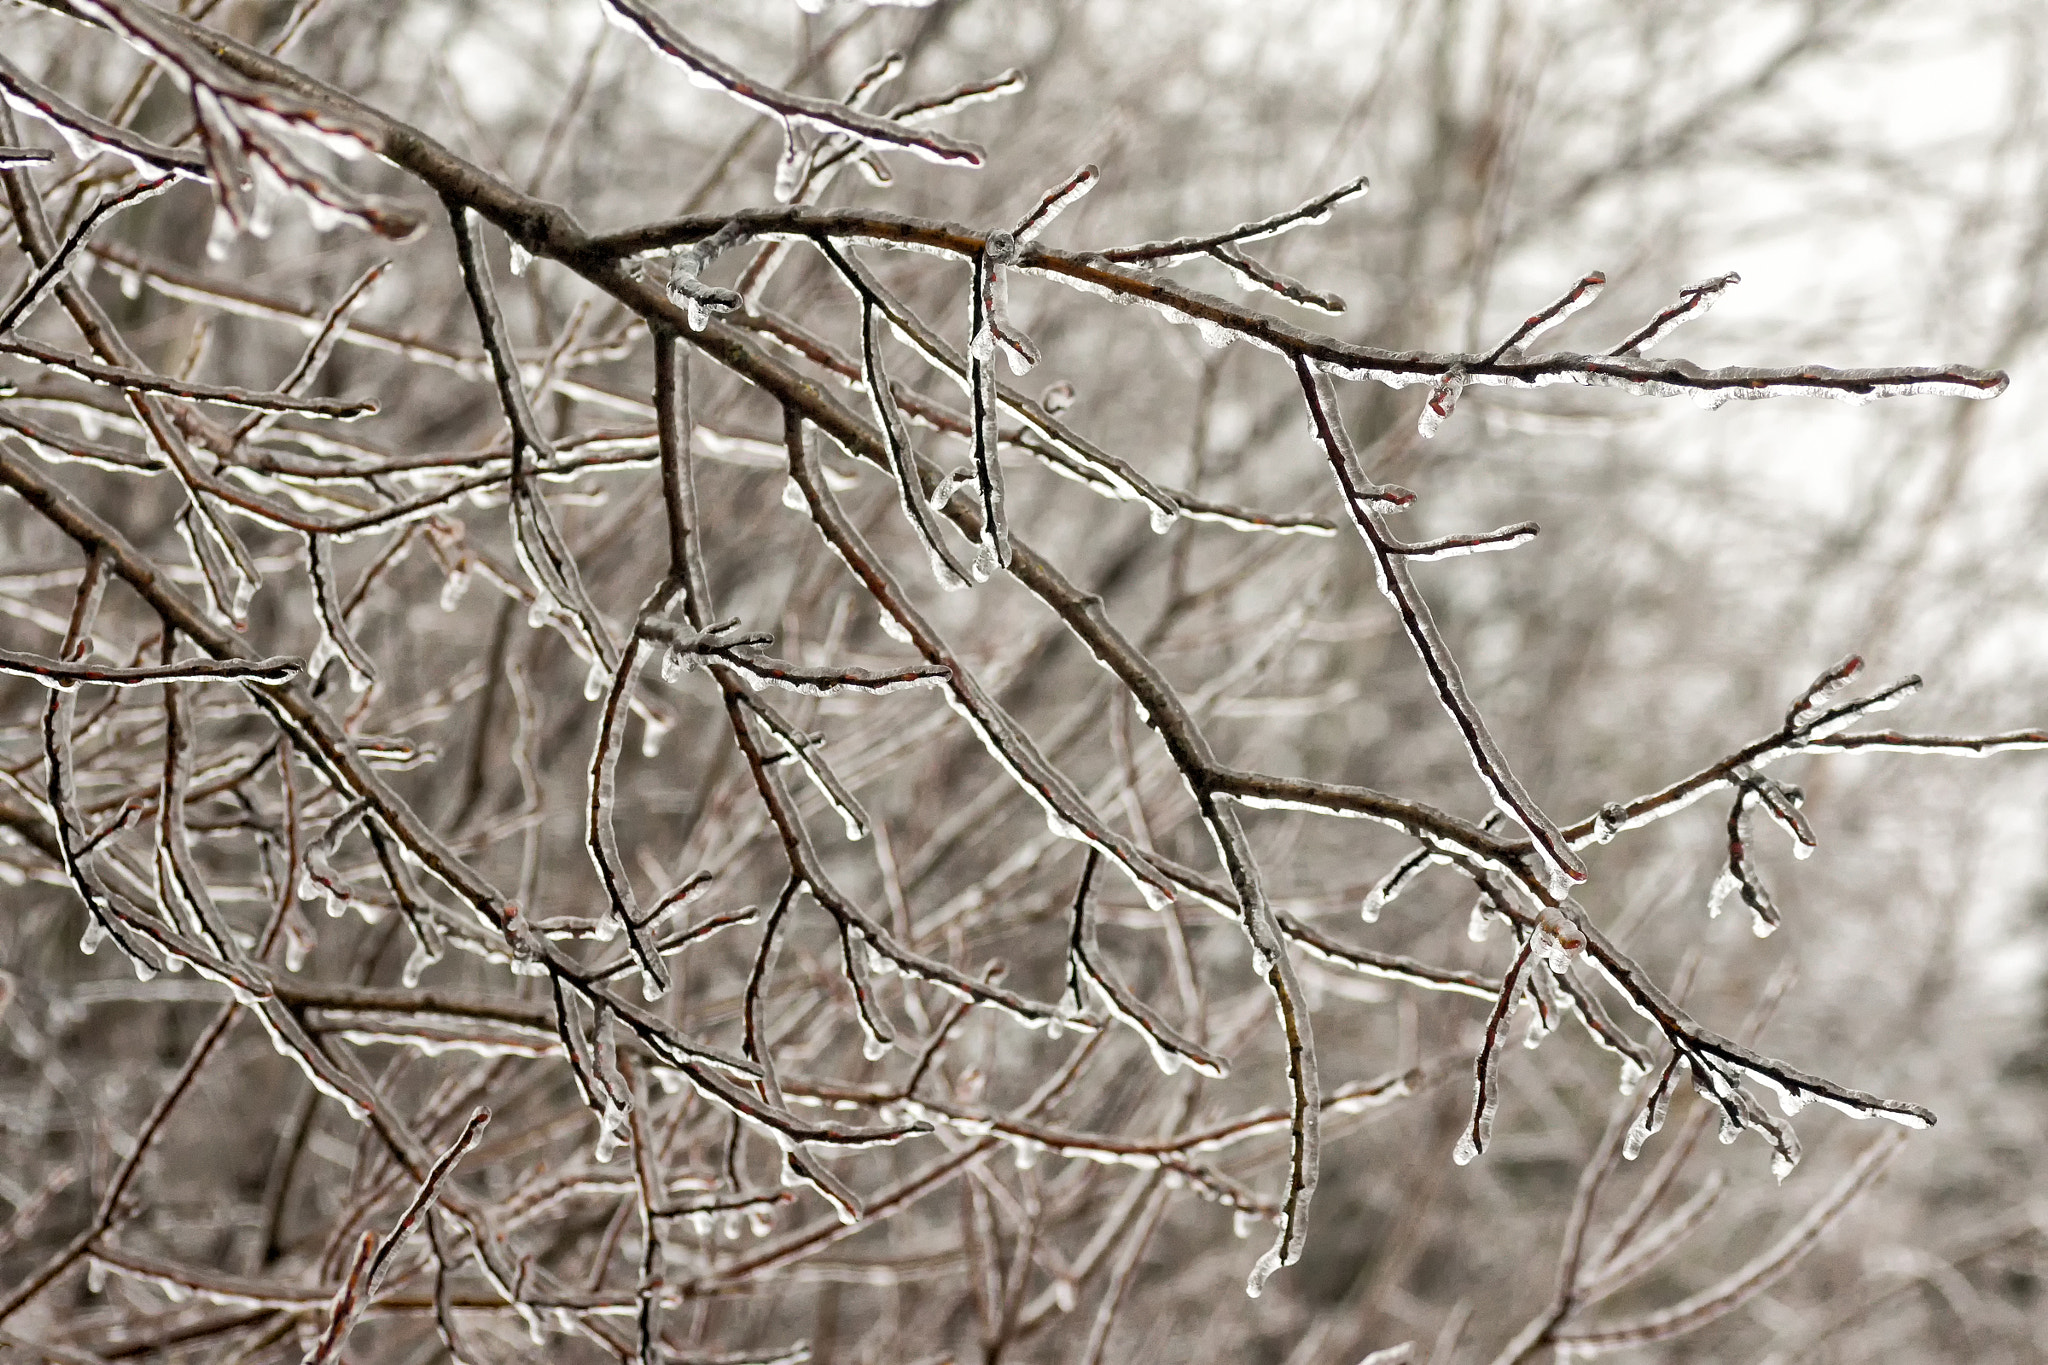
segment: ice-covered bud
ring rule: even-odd
[[[1562,971],[1573,957],[1585,948],[1586,939],[1583,930],[1569,913],[1560,907],[1545,907],[1537,919],[1536,930],[1536,951],[1554,971]]]

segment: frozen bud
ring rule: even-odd
[[[1075,401],[1076,391],[1072,383],[1061,381],[1050,386],[1044,391],[1039,400],[1041,408],[1049,414],[1057,414],[1069,408]]]
[[[1000,266],[1014,264],[1019,256],[1019,246],[1014,236],[1007,232],[997,232],[989,236],[985,243],[984,254],[989,263]]]
[[[519,960],[530,963],[543,960],[544,954],[542,945],[517,904],[509,904],[503,910],[502,931],[508,945]]]
[[[1583,950],[1586,941],[1584,933],[1573,917],[1560,907],[1546,907],[1539,915],[1536,926],[1538,952],[1556,969],[1561,969],[1570,958]]]

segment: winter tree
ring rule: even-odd
[[[2026,1359],[2041,1328],[2043,1047],[2028,1015],[2041,934],[2017,912],[2041,874],[2037,721],[2040,478],[2012,456],[2041,319],[2040,18],[1863,4],[1146,7],[1120,3],[724,6],[679,1],[33,0],[0,16],[6,283],[0,297],[0,877],[4,877],[0,1345],[21,1359],[766,1361],[1679,1358],[1915,1350],[1934,1358]],[[1933,93],[1880,112],[1868,82]]]

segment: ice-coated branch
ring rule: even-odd
[[[1039,753],[1036,746],[984,690],[903,591],[842,510],[820,476],[814,455],[808,451],[799,415],[790,412],[788,439],[792,476],[821,535],[884,611],[898,622],[930,664],[947,670],[947,690],[982,742],[1012,777],[1042,805],[1058,833],[1083,841],[1113,858],[1148,899],[1171,900],[1172,888],[1144,852],[1095,813],[1066,778]]]
[[[9,105],[52,126],[65,140],[68,148],[83,159],[106,152],[121,156],[143,175],[173,175],[200,182],[207,178],[207,162],[201,154],[156,143],[75,106],[64,97],[28,76],[0,53],[0,93]],[[50,160],[49,153],[33,152],[7,159],[19,166]]]
[[[1108,972],[1096,934],[1089,896],[1101,854],[1091,847],[1087,855],[1074,903],[1068,958],[1068,1000],[1078,1013],[1086,1006],[1083,982],[1093,988],[1110,1014],[1145,1038],[1160,1069],[1170,1075],[1184,1063],[1199,1073],[1219,1080],[1229,1073],[1226,1060],[1174,1030],[1160,1015]]]
[[[865,810],[821,756],[825,737],[800,731],[776,710],[754,696],[738,698],[741,708],[756,717],[772,737],[783,747],[778,751],[763,751],[763,761],[771,766],[792,763],[801,769],[823,799],[842,818],[848,842],[857,842],[868,837],[871,827]]]
[[[891,111],[889,118],[914,126],[920,126],[932,120],[950,115],[960,110],[1022,93],[1027,87],[1027,76],[1018,69],[1010,68],[990,78],[968,81],[950,90],[908,102]]]
[[[1205,253],[1228,268],[1245,288],[1264,291],[1304,307],[1332,315],[1344,313],[1346,302],[1336,294],[1317,290],[1248,256],[1231,244],[1219,244]]]
[[[310,531],[306,536],[308,578],[322,635],[309,666],[316,677],[330,658],[338,657],[345,666],[352,691],[361,692],[376,681],[377,671],[373,660],[353,637],[339,593],[332,561],[331,537]]]
[[[167,175],[141,181],[123,190],[106,196],[88,212],[68,234],[57,250],[4,308],[0,308],[0,337],[10,333],[51,290],[102,223],[122,209],[153,197],[170,186],[174,178]]]
[[[996,342],[1002,279],[999,265],[987,247],[975,258],[969,325],[970,342],[967,368],[970,409],[972,471],[981,517],[981,537],[972,571],[975,578],[983,581],[1010,562],[1011,545],[1004,505],[1004,481],[998,446],[996,383],[991,361]]]
[[[2048,747],[2048,730],[2033,729],[1983,736],[1916,735],[1892,731],[1861,732],[1837,735],[1814,740],[1804,746],[1807,752],[1822,753],[1884,752],[1976,757],[1999,753],[2040,750]]]
[[[1735,1128],[1762,1127],[1767,1115],[1735,1098],[1744,1079],[1760,1082],[1775,1092],[1788,1113],[1817,1100],[1855,1118],[1881,1117],[1914,1129],[1933,1126],[1935,1115],[1917,1104],[1884,1099],[1836,1084],[1755,1052],[1696,1023],[1589,919],[1578,917],[1586,939],[1584,958],[1636,1012],[1654,1024],[1675,1050],[1673,1065],[1681,1062],[1692,1070],[1694,1078],[1722,1108]],[[1669,1088],[1668,1072],[1659,1089]]]
[[[252,81],[223,62],[203,37],[196,41],[179,22],[141,0],[63,0],[51,8],[64,8],[100,25],[168,71],[191,102],[206,177],[212,184],[220,213],[208,253],[218,256],[227,246],[223,228],[268,232],[267,189],[282,188],[304,198],[318,224],[344,219],[393,240],[407,240],[421,228],[422,219],[408,209],[357,192],[312,168],[279,134],[287,130],[353,156],[361,151],[384,152],[382,129],[330,101],[309,97],[306,89]],[[38,112],[94,141],[98,134],[75,125],[54,109]],[[106,148],[132,156],[133,148],[115,139]]]
[[[1678,302],[1661,312],[1648,323],[1627,337],[1607,354],[1617,357],[1632,356],[1656,344],[1684,323],[1709,311],[1726,289],[1740,282],[1740,274],[1730,273],[1708,279],[1681,291]]]
[[[82,684],[129,688],[188,681],[240,681],[275,685],[296,677],[305,667],[303,660],[281,657],[246,661],[197,659],[160,665],[129,667],[105,666],[82,662],[69,662],[8,650],[0,650],[0,672],[32,679],[53,690],[70,690]]]
[[[943,587],[950,590],[968,587],[970,579],[968,567],[959,562],[944,541],[933,515],[917,466],[917,459],[881,359],[875,302],[862,299],[861,356],[861,382],[868,393],[878,428],[884,436],[899,492],[899,505],[928,553],[935,576]]]
[[[1730,787],[1808,847],[1797,793],[1763,774],[1765,764],[1802,753],[1915,750],[1956,754],[2048,746],[2039,731],[1951,739],[1845,731],[1898,692],[1839,706],[1826,688],[1811,689],[1764,746],[1680,790],[1611,805],[1581,828],[1538,826],[1528,841],[1371,789],[1255,772],[1217,758],[1197,721],[1211,692],[1186,704],[1167,681],[1150,642],[1181,642],[1178,604],[1151,634],[1125,635],[1127,595],[1104,601],[1016,533],[1036,519],[989,496],[1018,448],[1098,491],[1146,503],[1163,531],[1178,515],[1267,530],[1329,530],[1315,517],[1278,517],[1178,493],[1089,443],[1042,405],[995,378],[995,350],[1029,362],[1036,351],[1005,322],[1002,289],[1015,270],[1142,304],[1212,340],[1243,339],[1281,354],[1304,381],[1354,526],[1366,536],[1384,590],[1429,670],[1484,782],[1503,807],[1541,817],[1479,726],[1420,596],[1402,575],[1407,563],[1521,544],[1532,525],[1407,544],[1387,532],[1411,496],[1359,470],[1319,375],[1423,385],[1440,419],[1472,384],[1536,387],[1561,382],[1687,394],[1701,400],[1814,391],[1853,398],[1925,390],[1994,393],[2002,379],[1969,371],[1704,370],[1639,355],[1670,328],[1607,357],[1526,353],[1541,328],[1585,301],[1585,285],[1531,318],[1489,354],[1435,355],[1376,350],[1290,326],[1175,283],[1149,268],[1204,255],[1244,281],[1311,307],[1336,303],[1243,254],[1241,244],[1328,216],[1362,181],[1298,209],[1205,238],[1143,244],[1120,255],[1055,252],[1034,239],[1086,183],[1059,185],[1007,234],[866,211],[799,206],[692,218],[594,237],[563,207],[508,185],[430,138],[302,72],[141,0],[86,0],[82,5],[187,84],[204,153],[145,173],[214,181],[230,221],[257,221],[263,177],[291,180],[290,139],[332,133],[449,206],[481,347],[469,348],[356,320],[367,275],[330,307],[282,302],[104,244],[56,242],[16,207],[24,244],[43,253],[31,266],[84,328],[97,325],[54,255],[83,251],[166,300],[298,328],[273,354],[300,360],[278,387],[300,399],[340,341],[379,350],[378,360],[493,384],[512,438],[453,452],[414,448],[408,440],[275,424],[276,405],[227,430],[193,406],[213,400],[196,387],[121,389],[117,381],[171,382],[88,331],[100,393],[73,398],[70,385],[47,401],[83,428],[104,420],[114,441],[9,430],[96,467],[81,488],[168,470],[192,501],[182,522],[218,610],[187,599],[175,564],[166,566],[121,538],[38,462],[0,447],[0,479],[164,619],[132,657],[189,640],[244,687],[177,691],[202,677],[87,664],[67,648],[40,681],[167,682],[161,782],[138,783],[121,755],[132,713],[118,691],[101,714],[67,714],[40,760],[50,780],[18,799],[0,790],[0,821],[25,834],[25,856],[68,860],[97,878],[113,933],[246,996],[278,1049],[371,1123],[359,1194],[339,1215],[317,1272],[239,1277],[151,1261],[108,1245],[107,1260],[272,1306],[280,1340],[293,1323],[318,1322],[338,1281],[365,1312],[432,1314],[454,1354],[456,1316],[580,1332],[616,1358],[651,1361],[678,1348],[671,1307],[722,1313],[721,1301],[774,1288],[777,1280],[860,1275],[864,1283],[906,1283],[929,1268],[907,1263],[806,1261],[965,1178],[987,1273],[986,1347],[1021,1345],[1080,1291],[1113,1284],[1090,1350],[1101,1349],[1145,1236],[1181,1186],[1242,1216],[1241,1229],[1276,1225],[1251,1285],[1300,1256],[1324,1117],[1364,1112],[1449,1074],[1439,1062],[1326,1092],[1293,953],[1317,967],[1487,1000],[1497,1018],[1478,1061],[1480,1134],[1509,1015],[1529,996],[1546,1030],[1575,1013],[1625,1075],[1658,1059],[1617,1026],[1596,993],[1612,987],[1673,1052],[1652,1106],[1668,1103],[1681,1068],[1734,1129],[1752,1128],[1795,1156],[1789,1129],[1761,1110],[1756,1084],[1779,1088],[1790,1106],[1815,1099],[1908,1122],[1925,1111],[1844,1090],[1709,1033],[1673,1005],[1559,890],[1573,846],[1605,839]],[[1071,1011],[997,983],[1043,981],[1050,958],[1008,975],[964,966],[966,945],[999,933],[1020,951],[1053,949],[1077,998],[1093,991],[1109,1014],[1167,1055],[1220,1069],[1256,1020],[1206,1008],[1176,919],[1172,938],[1191,1042],[1123,984],[1095,939],[1092,877],[1108,856],[1156,903],[1176,891],[1237,919],[1285,1051],[1285,1101],[1217,1122],[1200,1120],[1192,1082],[1179,1114],[1147,1132],[1094,1133],[1048,1107],[1069,1088],[1095,1083],[1098,1032],[1019,1109],[998,1088],[1018,1077],[984,1073],[996,1058],[1051,1052],[1051,1037],[986,1045],[969,1005],[993,1006],[1048,1034],[1076,1026]],[[1089,742],[1091,714],[1036,739],[994,698],[1007,658],[983,665],[951,614],[919,611],[894,548],[861,538],[880,501],[837,500],[847,483],[803,445],[808,427],[880,472],[940,581],[975,578],[951,537],[990,547],[979,575],[1010,580],[990,587],[989,610],[1017,597],[1109,672],[1109,705],[1134,705],[1159,744],[1137,755],[1117,729],[1132,837],[1114,828],[1051,760]],[[1430,862],[1444,862],[1481,881],[1487,915],[1512,924],[1517,964],[1506,982],[1341,942],[1271,905],[1242,806],[1365,818],[1404,831],[1420,846],[1368,900],[1377,907]],[[490,647],[399,715],[390,688],[343,709],[321,678],[256,678],[258,643],[275,611],[242,621],[254,562],[225,518],[243,516],[310,537],[311,589],[286,574],[291,606],[310,609],[289,619],[348,654],[350,616],[407,550],[426,546],[449,581],[484,581],[507,599]],[[449,1187],[443,1213],[426,1212],[432,1244],[417,1281],[376,1294],[375,1248],[351,1263],[352,1233],[410,1180],[422,1182],[456,1117],[494,1088],[522,1101],[557,1084],[566,1065],[615,1142],[622,1130],[634,1157],[629,1175],[576,1151],[544,1180],[521,1155],[493,1156],[520,1214]],[[1048,865],[1040,836],[1015,839],[938,910],[924,904],[934,885],[955,885],[951,827],[919,849],[877,779],[949,718],[907,698],[862,733],[846,720],[872,695],[916,685],[942,688],[1008,782],[962,808],[957,826],[976,835],[1014,786],[1040,803],[1053,834],[1088,844],[1081,902],[1069,927],[1045,892]],[[774,621],[775,571],[746,582],[737,603],[753,621],[822,648],[776,656],[714,609],[706,552],[714,565],[746,562],[760,488],[708,479],[700,510],[691,469],[696,449],[761,469],[787,459],[795,486],[786,500],[845,565],[918,659],[898,665],[842,652],[838,613],[819,637],[805,615],[819,599],[793,598]],[[880,157],[938,113],[1017,87],[1012,79],[868,114],[902,63],[885,58],[841,102],[808,102],[662,43],[656,0],[610,0],[622,20],[696,78],[763,110],[782,125],[799,198],[844,164],[888,178]],[[324,928],[313,957],[273,978],[261,947],[251,954],[221,910],[265,898],[295,914],[302,876],[343,905],[373,912],[395,900],[421,949],[406,963],[403,988],[341,986],[299,972],[340,970],[351,924]],[[690,747],[676,805],[632,821],[637,849],[619,847],[634,792],[667,779],[618,769],[629,714],[647,717],[658,739],[636,670],[651,651],[685,664],[668,682],[693,694],[709,680],[724,713],[712,712],[711,756]],[[772,252],[807,243],[825,256],[856,295],[836,316],[838,344],[701,277],[719,250],[759,241]],[[521,355],[492,295],[476,220],[501,230],[516,260],[548,260],[534,289],[586,286],[604,297],[553,340]],[[819,1218],[753,1248],[697,1252],[670,1224],[772,1211],[746,1147],[726,1134],[753,1128],[776,1146],[788,1178],[813,1186],[830,1205]],[[973,328],[964,354],[937,335],[864,272],[871,248],[935,251],[971,273]],[[541,828],[558,818],[539,764],[579,724],[598,727],[590,756],[583,837],[604,891],[538,874]],[[645,568],[637,493],[658,472],[669,554],[638,582],[592,579],[585,594],[565,533],[540,491],[549,483],[574,497],[611,500],[589,543],[575,546],[589,572],[620,561]],[[1039,1176],[998,1172],[989,1157],[1007,1147],[1021,1164],[1043,1151],[1100,1163],[1120,1182],[1109,1234],[1072,1254],[1057,1237],[1058,1199],[1083,1208],[1112,1206],[1095,1175],[1041,1204]],[[481,694],[469,789],[446,808],[404,778],[395,790],[379,772],[394,757],[431,751],[422,733]],[[770,920],[743,1000],[730,989],[746,964],[716,953],[672,961],[693,987],[659,1012],[642,1008],[618,988],[629,973],[650,981],[664,959],[724,928]],[[859,1199],[805,1148],[891,1142],[948,1129],[949,1150]],[[784,418],[783,443],[693,426],[685,352]],[[547,992],[461,995],[419,984],[429,945],[474,953],[482,967],[546,978]],[[517,622],[527,607],[551,616],[577,657],[593,667],[584,709],[539,684],[553,663],[532,657]],[[422,1114],[407,1110],[418,1088],[381,1093],[362,1074],[353,1049],[396,1042],[447,1075]],[[1154,850],[1158,779],[1215,844],[1217,865],[1182,866]],[[1285,1187],[1251,1194],[1235,1167],[1197,1159],[1256,1138],[1287,1146]],[[815,958],[772,979],[765,961],[776,942],[794,956],[793,897],[806,887],[829,922]],[[968,393],[946,405],[890,379],[885,330]],[[668,920],[684,900],[787,880],[774,914],[722,905],[695,926]],[[509,502],[517,568],[498,562],[486,536],[463,540],[464,500]],[[610,1199],[596,1236],[544,1244],[539,1213],[569,1199]],[[345,601],[326,553],[335,537],[387,535],[386,548]],[[980,476],[955,482],[909,436],[917,422],[973,443]],[[791,794],[796,764],[848,822],[861,847],[816,844],[809,793]],[[527,848],[516,896],[503,895],[478,868],[508,838]],[[159,894],[131,866],[137,815],[154,800]],[[731,1013],[743,1018],[752,1060],[696,1041],[681,1021],[709,1028]],[[597,609],[628,606],[658,580],[623,649],[612,647]],[[858,1083],[803,1073],[843,1059],[857,1023],[867,1065]],[[1687,1215],[1651,1229],[1628,1250],[1648,1259],[1692,1225]],[[49,585],[6,590],[32,628],[47,619]],[[629,875],[676,889],[649,910],[636,903]],[[629,375],[650,332],[653,402]],[[952,997],[876,986],[878,972],[928,984]],[[502,772],[499,735],[517,712],[512,772]],[[472,1242],[484,1289],[456,1276]],[[844,31],[791,84],[818,78]],[[34,196],[18,167],[9,175],[10,204]],[[767,687],[800,694],[786,714],[766,703]],[[667,272],[632,257],[672,252]],[[573,117],[582,91],[571,91],[561,122]]]
[[[1155,529],[1164,529],[1180,511],[1180,503],[1126,462],[1096,447],[1041,405],[997,381],[993,390],[1002,407],[1043,444],[1026,447],[1049,452],[1080,471],[1082,478],[1110,496],[1145,502],[1150,509]],[[822,240],[819,249],[863,301],[876,309],[900,339],[914,348],[926,363],[945,373],[971,395],[974,383],[969,364],[934,332],[890,294],[852,254]],[[970,413],[954,424],[944,420],[948,415],[925,410],[919,415],[972,438],[980,429],[977,416]]]
[[[1215,248],[1232,246],[1276,236],[1299,227],[1317,225],[1326,222],[1336,207],[1364,195],[1369,189],[1368,177],[1359,176],[1290,210],[1234,227],[1219,233],[1143,243],[1102,253],[1103,259],[1118,263],[1170,264],[1212,252]]]
[[[1562,384],[1625,388],[1640,394],[1689,397],[1706,408],[1735,400],[1793,396],[1827,397],[1856,402],[1902,396],[1995,397],[2008,385],[2004,373],[1961,366],[1836,369],[1824,366],[1704,368],[1687,361],[1564,352],[1498,357],[1384,350],[1313,332],[1172,281],[1156,272],[1134,270],[1111,254],[1063,252],[1035,243],[1020,247],[1015,267],[1089,292],[1149,305],[1173,321],[1206,328],[1223,339],[1239,339],[1286,357],[1305,359],[1335,375],[1397,387],[1473,385],[1528,389]],[[935,251],[970,262],[985,248],[992,233],[960,225],[878,211],[793,206],[673,219],[590,238],[587,250],[616,260],[671,249],[705,238],[734,221],[751,235],[800,237]]]
[[[1524,973],[1530,968],[1535,939],[1533,935],[1524,940],[1503,979],[1501,988],[1485,1027],[1484,1038],[1475,1065],[1475,1093],[1472,1113],[1454,1148],[1453,1160],[1463,1166],[1485,1152],[1490,1141],[1499,1098],[1498,1066],[1511,1016],[1523,993]]]
[[[877,669],[847,666],[838,668],[812,667],[735,649],[721,656],[751,679],[806,695],[858,694],[879,695],[910,688],[944,686],[950,679],[950,669],[941,664],[924,663]]]
[[[1607,283],[1604,272],[1595,271],[1585,276],[1556,300],[1518,324],[1486,357],[1484,363],[1494,362],[1514,351],[1523,350],[1534,338],[1556,326],[1594,301]]]
[[[1392,552],[1417,562],[1427,562],[1516,547],[1533,540],[1540,530],[1536,523],[1525,521],[1490,532],[1470,534],[1455,534],[1420,542],[1392,542],[1389,548]]]
[[[330,1312],[327,1327],[304,1358],[304,1365],[324,1365],[338,1357],[351,1330],[376,1293],[398,1250],[417,1228],[457,1163],[477,1145],[492,1115],[488,1108],[478,1107],[454,1140],[428,1171],[416,1195],[402,1213],[397,1223],[381,1238],[367,1232]]]
[[[1727,820],[1726,866],[1716,879],[1710,892],[1709,914],[1718,917],[1727,896],[1739,890],[1743,903],[1752,911],[1754,930],[1758,937],[1768,937],[1781,924],[1781,915],[1747,849],[1746,815],[1751,806],[1762,803],[1754,787],[1746,781],[1738,790]]]
[[[1046,192],[1035,206],[1021,218],[1011,231],[1012,238],[1020,245],[1031,243],[1063,212],[1088,194],[1098,182],[1100,174],[1098,166],[1088,164],[1081,167],[1065,180]]]
[[[1661,1342],[1700,1328],[1736,1310],[1782,1278],[1835,1226],[1853,1201],[1878,1178],[1903,1144],[1903,1135],[1892,1132],[1870,1144],[1830,1190],[1774,1244],[1725,1280],[1671,1307],[1609,1324],[1591,1324],[1558,1333],[1553,1339],[1573,1356],[1592,1356]]]
[[[787,92],[755,80],[690,40],[646,0],[602,0],[610,21],[641,39],[659,55],[683,69],[694,84],[718,90],[789,127],[801,122],[831,133],[841,133],[871,147],[902,149],[934,162],[979,168],[985,154],[974,145],[928,131],[899,119],[866,114],[845,104]]]
[[[458,201],[447,204],[465,284],[513,438],[509,504],[513,544],[544,609],[558,610],[570,619],[589,653],[593,670],[617,668],[618,652],[583,585],[581,575],[563,543],[549,507],[530,476],[528,460],[553,460],[555,450],[539,428],[512,352],[510,336],[492,285],[472,210]]]
[[[1338,411],[1334,389],[1323,372],[1297,356],[1296,367],[1316,435],[1322,445],[1354,524],[1373,554],[1380,591],[1396,609],[1404,629],[1428,673],[1437,698],[1461,734],[1469,758],[1494,801],[1529,831],[1554,893],[1561,894],[1564,885],[1585,880],[1585,870],[1560,832],[1523,789],[1466,693],[1458,667],[1438,633],[1428,607],[1408,573],[1406,554],[1387,526],[1380,506],[1392,500],[1389,491],[1369,481],[1361,470]],[[1525,527],[1498,534],[1520,537]]]
[[[1915,735],[1893,731],[1843,733],[1864,716],[1894,708],[1919,691],[1921,679],[1912,675],[1848,703],[1832,701],[1861,670],[1861,660],[1853,656],[1823,673],[1790,707],[1782,727],[1657,792],[1604,806],[1599,812],[1563,830],[1575,849],[1605,841],[1673,814],[1716,791],[1753,783],[1764,768],[1792,756],[1863,752],[1893,752],[1971,757],[2048,748],[2048,731],[2035,729],[1980,736]],[[1800,856],[1813,847],[1811,833],[1787,788],[1773,782],[1771,790],[1782,798],[1771,812],[1791,833]],[[1762,802],[1765,798],[1752,789],[1751,798]]]
[[[390,260],[380,260],[372,264],[344,289],[321,318],[299,359],[280,387],[282,393],[298,396],[311,384],[327,361],[340,338],[347,329],[350,318],[368,298],[370,292],[390,267]],[[277,421],[276,414],[258,414],[244,420],[232,438],[237,442],[257,442],[268,434]]]
[[[620,856],[615,825],[617,768],[629,695],[634,687],[645,636],[644,623],[682,589],[682,584],[671,575],[656,585],[640,609],[637,626],[623,648],[605,691],[600,723],[590,765],[584,842],[608,899],[609,910],[626,933],[629,947],[642,974],[643,995],[651,1001],[667,992],[673,980],[640,912],[630,879]]]
[[[107,364],[23,337],[0,338],[0,352],[98,384],[135,393],[155,394],[261,412],[287,412],[312,417],[351,421],[377,412],[374,401],[297,397],[287,393],[263,391],[162,376],[140,369]]]

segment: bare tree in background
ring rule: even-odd
[[[1852,649],[1952,664],[2025,630],[2033,565],[1979,512],[2002,371],[1958,366],[1821,367],[1833,326],[1700,322],[1739,280],[1720,272],[1657,296],[1718,176],[1797,177],[1810,193],[1874,184],[1950,206],[1943,346],[2012,366],[2041,331],[2032,293],[1983,285],[1990,258],[2024,281],[2041,254],[2039,98],[2015,60],[2002,139],[1970,142],[1971,198],[1887,145],[1773,121],[1912,38],[1900,10],[1762,3],[1714,13],[1472,4],[1164,21],[1116,4],[750,12],[641,0],[509,5],[39,0],[0,19],[10,282],[0,300],[4,689],[6,1224],[0,1228],[0,1347],[28,1358],[790,1360],[1499,1359],[1694,1349],[1809,1358],[1865,1340],[2030,1360],[2044,1217],[2011,1197],[2040,1175],[2041,1067],[1990,1032],[1965,906],[2038,876],[2015,779],[1949,781],[1899,764],[2040,748],[2038,665],[2008,642],[1954,734],[1878,727],[1921,684],[1872,676]],[[1649,401],[1816,397],[1887,402],[1867,468],[1766,497],[1696,432],[1727,415],[1629,416]],[[1956,1100],[1968,1150],[1875,1194],[1916,1258],[1879,1265],[1830,1235],[1901,1152],[1946,1139]],[[1833,458],[1813,415],[1773,403],[1734,430]],[[1743,364],[1675,360],[1681,335]],[[2022,15],[2001,32],[2027,55],[2044,36]],[[1826,835],[1855,854],[1800,868]]]

